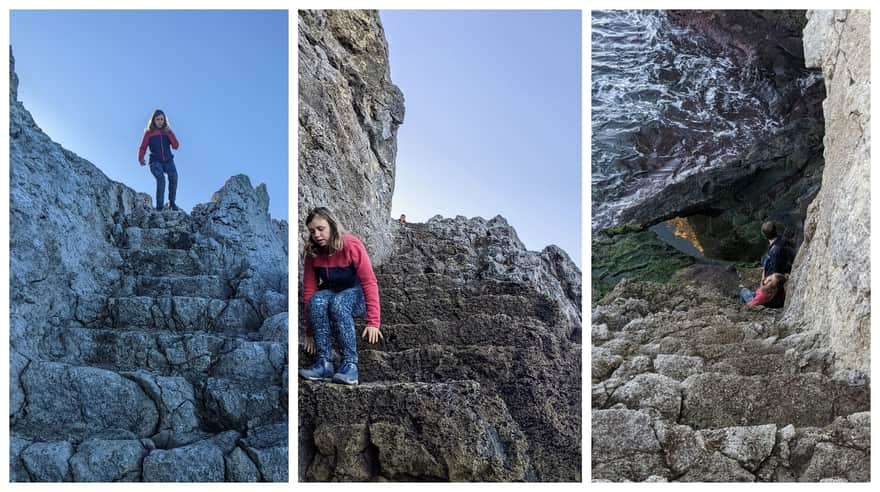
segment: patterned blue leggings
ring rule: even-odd
[[[343,363],[358,363],[356,336],[354,317],[364,317],[366,313],[365,301],[362,288],[358,286],[337,292],[327,289],[317,291],[309,300],[308,313],[311,328],[314,336],[318,359],[332,362],[331,329],[335,333],[343,355]]]

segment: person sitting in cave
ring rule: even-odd
[[[761,229],[764,236],[770,244],[768,248],[768,252],[762,263],[763,268],[762,275],[762,283],[765,278],[775,273],[790,274],[794,257],[794,251],[788,240],[782,235],[778,233],[775,222],[769,221],[763,224]]]
[[[785,275],[778,273],[774,273],[761,280],[761,284],[758,289],[754,292],[744,287],[740,290],[740,300],[748,306],[765,306],[771,308],[783,308],[785,299],[785,291],[784,286],[787,280]]]
[[[308,381],[331,381],[351,385],[358,385],[358,358],[354,317],[366,317],[366,326],[361,336],[372,344],[385,337],[380,333],[380,302],[378,284],[366,248],[358,238],[346,232],[327,208],[319,207],[311,210],[306,219],[309,237],[305,250],[303,281],[303,302],[306,314],[305,319],[306,326],[305,351],[314,354],[317,348],[317,362],[311,366],[299,370],[299,375]],[[338,370],[333,372],[331,335],[336,335],[342,354],[342,361]]]

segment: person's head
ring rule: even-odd
[[[166,129],[169,125],[167,117],[164,112],[160,109],[156,109],[152,114],[149,121],[147,126],[146,131],[151,131],[155,129]]]
[[[399,220],[400,223],[402,223],[406,222],[406,216],[405,214],[401,214]]]
[[[763,224],[761,230],[765,238],[769,240],[774,240],[778,235],[775,222],[769,221],[764,223]]]
[[[306,248],[306,253],[311,256],[314,256],[321,253],[327,254],[336,252],[343,248],[343,240],[342,236],[345,232],[343,228],[328,209],[324,207],[318,207],[311,210],[307,216],[306,221],[306,226],[309,231],[309,238]]]

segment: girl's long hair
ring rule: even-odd
[[[156,109],[152,114],[144,131],[144,133],[150,132],[156,128],[154,121],[156,116],[161,115],[165,117],[165,124],[162,129],[166,130],[170,129],[170,123],[167,116],[161,109]]]
[[[320,254],[331,254],[343,249],[343,239],[344,229],[327,208],[323,207],[318,207],[311,210],[307,216],[306,221],[306,225],[310,224],[314,219],[319,218],[326,220],[331,230],[331,235],[326,246],[322,247],[316,243],[310,233],[305,249],[306,255],[314,257]]]

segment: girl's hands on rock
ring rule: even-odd
[[[384,339],[384,337],[377,327],[371,326],[366,326],[362,334],[362,338],[366,337],[370,343],[376,343],[380,339]]]

